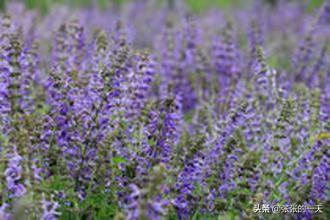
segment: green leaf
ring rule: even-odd
[[[112,162],[116,164],[123,163],[127,162],[126,161],[126,159],[122,157],[118,156],[112,158]]]

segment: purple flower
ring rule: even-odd
[[[312,177],[312,183],[311,196],[314,200],[319,201],[325,201],[327,198],[328,182],[329,184],[330,177],[329,172],[330,174],[329,156],[325,155],[321,158],[319,166],[315,169],[315,170]]]
[[[43,195],[41,203],[42,203],[42,208],[43,212],[41,218],[43,220],[54,220],[58,219],[58,218],[60,214],[57,210],[59,208],[59,204],[57,202],[51,201],[46,200],[45,195]]]
[[[0,219],[5,220],[11,220],[12,218],[11,214],[8,212],[6,210],[9,205],[5,203],[3,203],[0,207]]]
[[[24,185],[20,183],[22,174],[22,170],[21,163],[24,159],[17,153],[16,146],[15,146],[12,154],[8,154],[8,160],[9,160],[7,169],[6,169],[4,174],[5,174],[8,190],[9,190],[13,197],[21,197],[26,193],[26,189]]]

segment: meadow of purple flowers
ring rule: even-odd
[[[62,6],[54,7],[45,17],[17,3],[9,5],[1,15],[0,26],[0,219],[44,219],[286,219],[325,219],[329,218],[330,138],[330,57],[327,49],[330,43],[330,2],[326,1],[317,11],[309,12],[302,1],[281,1],[271,8],[259,1],[248,7],[233,9],[229,11],[208,10],[200,14],[193,14],[182,4],[159,6],[154,0],[125,3],[119,13],[117,8],[101,10],[96,7],[84,9],[72,9]],[[253,212],[254,204],[277,204],[322,205],[323,213],[304,212],[274,215]]]

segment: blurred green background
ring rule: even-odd
[[[18,0],[16,1],[24,2],[28,8],[38,8],[43,14],[47,13],[47,12],[52,5],[57,3],[69,5],[73,7],[87,7],[91,5],[93,1],[98,3],[101,8],[105,8],[111,4],[115,4],[119,6],[124,3],[130,1],[135,1],[133,0]],[[222,8],[239,7],[252,1],[244,0],[184,0],[191,9],[196,12],[201,12],[209,8]],[[317,7],[320,7],[325,0],[290,0],[293,1],[298,1],[302,2],[303,1],[308,5],[308,9],[311,11]],[[12,0],[0,0],[0,7],[3,11],[7,2],[14,1]],[[266,4],[275,5],[278,0],[263,0]],[[178,0],[155,0],[163,3],[170,2],[174,2]]]

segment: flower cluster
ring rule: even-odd
[[[243,7],[233,11],[232,18],[222,11],[206,11],[200,14],[191,13],[183,4],[156,4],[150,0],[129,2],[117,7],[102,10],[97,7],[82,9],[70,9],[63,6],[55,7],[41,18],[37,11],[26,9],[19,3],[10,3],[0,19],[0,219],[152,219],[203,219],[232,218],[247,219],[268,218],[267,214],[253,213],[254,204],[284,204],[329,205],[330,159],[330,77],[329,34],[325,27],[329,27],[329,1],[317,12],[310,12],[303,1],[281,1],[269,8],[260,1],[255,1],[254,7]],[[290,213],[292,219],[326,218],[328,209],[316,214],[308,210],[304,213]],[[15,16],[18,12],[25,17]]]

